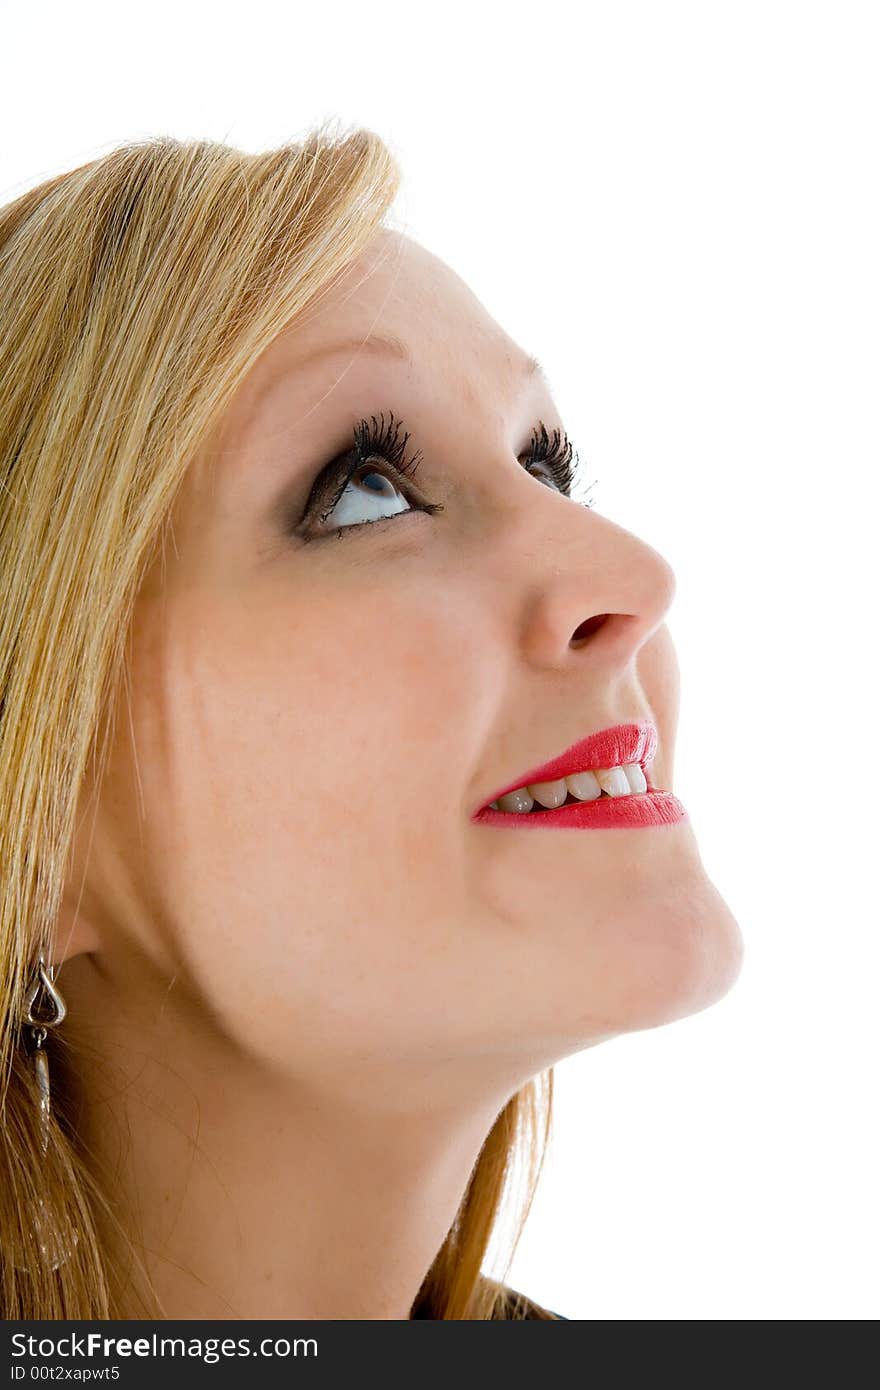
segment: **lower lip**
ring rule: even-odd
[[[647,792],[616,797],[602,796],[593,800],[566,805],[550,810],[515,813],[498,811],[488,807],[479,812],[473,822],[501,828],[558,829],[643,828],[653,826],[674,824],[688,819],[685,807],[675,795],[668,791],[652,790]]]

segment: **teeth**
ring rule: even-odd
[[[569,794],[579,801],[596,800],[603,792],[613,797],[642,793],[647,790],[647,782],[639,763],[605,769],[586,770],[557,780],[531,784],[508,793],[491,804],[492,809],[513,813],[529,813],[536,804],[545,809],[554,809],[564,804]]]
[[[571,794],[579,800],[592,800],[597,798],[601,795],[602,787],[594,771],[587,770],[582,772],[573,774],[565,779]]]
[[[627,777],[632,791],[637,794],[644,793],[647,789],[647,781],[644,773],[640,765],[637,763],[635,764],[624,765],[623,770]]]
[[[601,788],[611,796],[622,796],[631,794],[632,789],[628,779],[622,767],[614,767],[606,770],[602,769],[596,770],[596,776]]]
[[[523,791],[532,799],[545,808],[550,809],[556,808],[564,803],[568,795],[569,789],[565,778],[553,781],[529,784],[527,788],[521,789],[513,795],[521,796]],[[501,801],[507,801],[506,797]]]

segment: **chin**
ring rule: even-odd
[[[704,878],[698,892],[691,884],[689,892],[680,899],[664,905],[653,923],[661,944],[649,952],[648,969],[641,979],[642,991],[634,990],[632,997],[636,1016],[632,1021],[634,1028],[652,1028],[701,1011],[716,1003],[730,991],[740,975],[744,957],[744,942],[738,923],[721,895],[709,879]]]
[[[744,942],[737,921],[711,881],[701,872],[698,878],[670,885],[667,890],[630,898],[628,908],[613,916],[583,964],[577,1007],[568,1014],[572,1024],[569,1039],[578,1049],[617,1035],[661,1026],[711,1007],[733,987],[743,966]],[[557,995],[560,1008],[566,1007]]]

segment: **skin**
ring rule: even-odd
[[[82,1138],[143,1220],[147,1261],[169,1318],[404,1318],[454,1216],[482,1142],[505,1101],[533,1075],[561,1059],[627,1031],[654,1027],[707,1007],[731,988],[742,962],[740,929],[703,868],[690,822],[646,829],[504,831],[471,824],[470,814],[499,787],[593,730],[647,717],[659,731],[653,782],[671,790],[679,672],[664,618],[675,594],[674,572],[657,550],[518,462],[538,421],[564,429],[545,380],[522,375],[525,356],[448,266],[401,233],[384,230],[308,316],[276,339],[257,363],[188,474],[173,511],[173,542],[139,594],[131,640],[131,683],[117,716],[112,755],[100,795],[87,785],[57,933],[58,982],[68,1003],[67,1035],[85,1054],[77,1070]],[[393,409],[424,456],[413,489],[444,512],[409,511],[391,482],[384,487],[386,524],[304,544],[278,521],[279,493],[294,523],[318,469],[348,445],[357,419]],[[367,348],[308,361],[322,347],[391,332],[408,344],[411,362]],[[375,516],[376,497],[362,488],[345,521]],[[581,624],[603,613],[610,616],[588,641],[571,640]]]

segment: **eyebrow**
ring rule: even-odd
[[[361,350],[371,353],[389,354],[411,365],[413,360],[412,355],[407,345],[394,335],[375,334],[363,339],[348,339],[320,348],[303,360],[297,369],[317,363],[326,357],[344,352],[356,353]],[[526,355],[520,358],[520,371],[523,378],[528,381],[536,376],[545,377],[543,367],[536,357]]]

